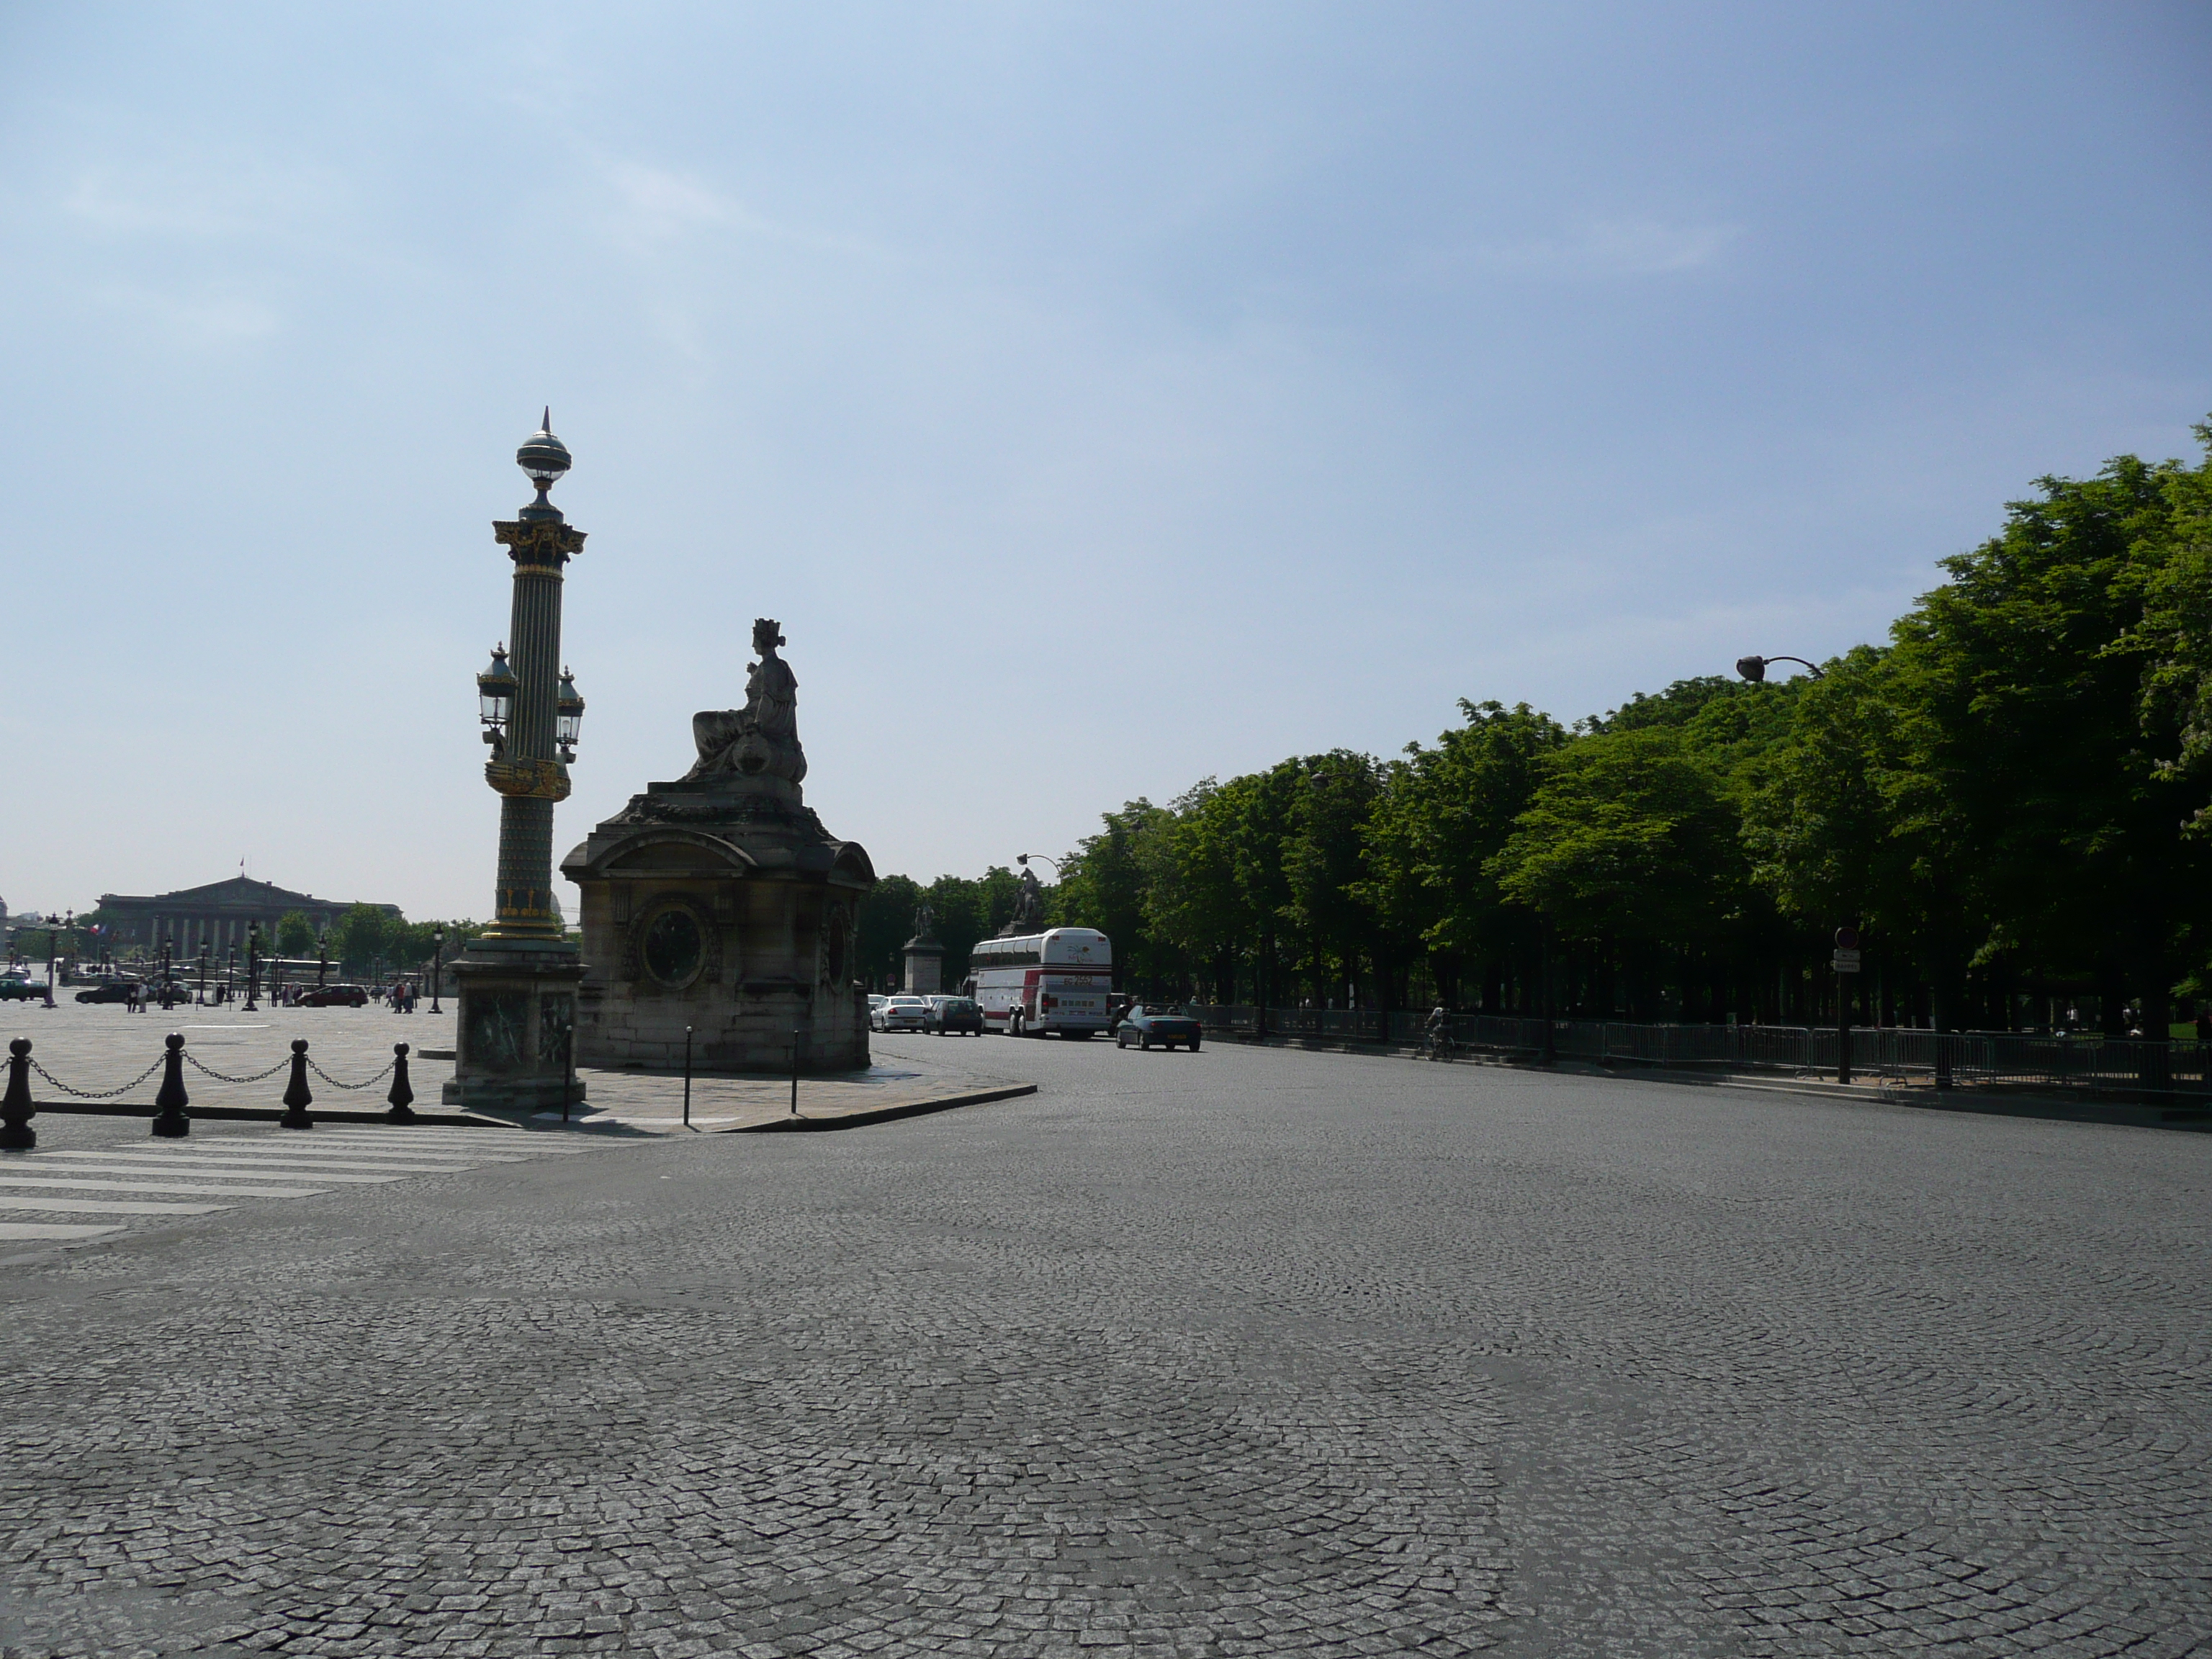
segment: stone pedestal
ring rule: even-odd
[[[584,971],[575,949],[563,942],[480,939],[448,965],[457,980],[457,1043],[455,1073],[441,1091],[444,1103],[471,1110],[526,1115],[583,1103],[586,1085],[572,1079],[578,988]]]
[[[909,939],[903,948],[904,974],[902,990],[908,994],[933,995],[944,990],[942,973],[944,946],[933,937],[920,936]]]
[[[686,1027],[691,1027],[695,1071],[788,1073],[793,1061],[808,1072],[858,1069],[869,1064],[866,997],[851,977],[859,902],[877,879],[864,848],[830,836],[789,777],[727,773],[650,786],[562,860],[562,871],[580,887],[585,967],[578,990],[578,1063],[667,1072],[682,1068]]]

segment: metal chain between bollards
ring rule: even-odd
[[[187,1048],[184,1054],[185,1060],[197,1070],[210,1078],[228,1084],[242,1085],[263,1081],[285,1069],[289,1064],[289,1059],[281,1060],[262,1073],[241,1077],[235,1077],[220,1073],[199,1061]]]
[[[114,1089],[99,1091],[79,1091],[60,1081],[33,1059],[29,1061],[31,1069],[51,1085],[64,1094],[75,1098],[87,1100],[102,1100],[114,1098],[137,1086],[161,1068],[165,1060],[165,1057],[156,1059],[146,1070],[127,1083]]]
[[[307,1062],[307,1067],[320,1079],[330,1085],[343,1091],[356,1091],[370,1088],[391,1074],[394,1068],[394,1062],[389,1062],[378,1073],[369,1079],[359,1083],[348,1084],[331,1077],[310,1058]],[[280,1062],[279,1069],[289,1061]]]

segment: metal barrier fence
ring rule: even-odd
[[[2212,1097],[2212,1045],[2191,1039],[2161,1042],[2101,1036],[1996,1032],[1948,1032],[1895,1027],[1854,1027],[1851,1040],[1852,1068],[1863,1079],[1905,1081],[1944,1079],[1954,1085],[2029,1086],[2086,1093],[2151,1093]],[[1808,1077],[1836,1073],[1838,1035],[1833,1027],[1644,1024],[1557,1019],[1550,1023],[1551,1052],[1559,1058],[1593,1062],[1785,1072]],[[1208,1034],[1249,1039],[1258,1036],[1419,1047],[1426,1042],[1426,1014],[1419,1011],[1340,1010],[1188,1004]],[[1450,1018],[1450,1039],[1459,1049],[1532,1059],[1544,1053],[1547,1021],[1528,1018],[1459,1013]]]
[[[270,1109],[217,1108],[212,1115],[228,1117],[273,1117],[285,1129],[311,1129],[315,1121],[306,1109],[314,1100],[307,1076],[310,1071],[325,1084],[345,1091],[366,1091],[389,1076],[392,1079],[383,1121],[398,1124],[416,1121],[408,1060],[410,1043],[393,1044],[393,1059],[372,1077],[351,1084],[332,1077],[310,1058],[306,1039],[292,1040],[289,1057],[249,1076],[233,1076],[215,1071],[186,1051],[184,1036],[171,1032],[164,1040],[164,1053],[133,1080],[105,1089],[80,1089],[56,1077],[33,1056],[33,1041],[21,1037],[9,1042],[5,1090],[0,1096],[0,1151],[30,1151],[38,1139],[30,1121],[41,1111],[90,1111],[115,1115],[133,1115],[139,1108],[107,1103],[142,1085],[158,1070],[164,1075],[151,1106],[151,1133],[159,1138],[185,1138],[190,1133],[189,1097],[184,1075],[185,1065],[219,1082],[246,1085],[272,1079],[278,1072],[289,1072],[281,1115]],[[61,1095],[82,1105],[35,1102],[29,1082],[33,1073]],[[358,1121],[371,1115],[349,1112],[345,1117]]]

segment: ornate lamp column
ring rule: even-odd
[[[570,453],[550,430],[550,410],[544,425],[517,452],[517,462],[536,486],[536,498],[511,521],[495,521],[495,535],[514,562],[509,642],[478,680],[482,716],[492,751],[484,776],[501,800],[494,921],[456,959],[458,1034],[455,1075],[444,1089],[445,1102],[476,1109],[537,1111],[583,1098],[581,1087],[568,1081],[576,985],[583,972],[578,951],[565,937],[551,891],[553,806],[570,793],[567,766],[582,702],[564,681],[560,647],[564,565],[581,550],[586,534],[570,526],[547,493],[571,466]]]

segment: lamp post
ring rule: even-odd
[[[258,920],[250,922],[247,939],[248,993],[244,1012],[258,1012],[258,977],[260,936]]]
[[[1851,993],[1861,963],[1858,933],[1855,924],[1847,924],[1837,929],[1831,967],[1836,975],[1838,996],[1838,1077],[1839,1084],[1848,1085],[1852,1081],[1851,1027]],[[1823,678],[1823,669],[1802,657],[1782,655],[1764,657],[1753,655],[1739,659],[1735,665],[1741,678],[1753,684],[1764,683],[1768,665],[1784,661],[1799,664],[1807,670],[1807,678]]]
[[[60,951],[59,939],[60,931],[49,917],[47,927],[49,945],[45,1005],[49,1010],[55,1006],[54,992]],[[73,916],[73,911],[66,912],[61,928],[68,927]]]
[[[444,927],[441,925],[433,929],[434,952],[433,1005],[430,1012],[439,1014],[442,1012],[440,1000],[442,975],[442,947],[445,941]]]
[[[173,933],[164,937],[161,943],[160,995],[164,1011],[169,1010],[173,1002],[172,983],[175,940]]]
[[[194,1006],[204,1006],[206,1000],[206,983],[210,967],[210,948],[209,940],[203,939],[198,945],[198,982]]]
[[[492,754],[485,767],[485,781],[501,799],[494,919],[456,957],[458,1030],[454,1076],[443,1091],[446,1103],[476,1109],[533,1111],[570,1103],[576,987],[583,973],[577,951],[567,938],[552,893],[554,806],[570,793],[569,777],[584,703],[560,658],[565,564],[581,551],[586,538],[550,501],[549,492],[573,465],[569,451],[550,429],[550,411],[515,457],[537,493],[512,521],[495,521],[495,537],[513,561],[512,602],[507,639],[477,678],[479,715]]]
[[[1800,664],[1808,671],[1808,678],[1819,678],[1823,677],[1823,670],[1818,665],[1802,658],[1787,655],[1765,656],[1753,655],[1738,659],[1735,666],[1740,676],[1747,681],[1756,684],[1765,682],[1768,665],[1778,662],[1790,662]]]
[[[318,930],[317,939],[318,954],[318,972],[317,985],[319,988],[325,985],[328,963],[327,950],[328,927],[326,924]]]
[[[237,963],[238,949],[235,944],[231,944],[228,948],[222,989],[224,1000],[228,1002],[234,997],[234,984]]]

